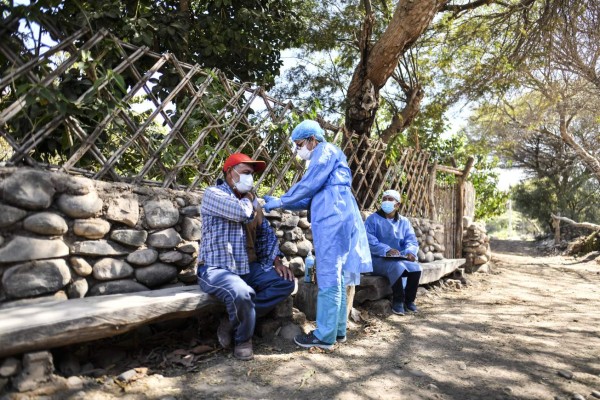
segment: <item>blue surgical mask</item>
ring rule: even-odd
[[[389,214],[393,212],[395,208],[395,204],[397,204],[393,201],[383,201],[381,205],[381,209],[387,214]]]

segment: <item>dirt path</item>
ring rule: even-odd
[[[373,317],[366,323],[352,326],[347,343],[338,345],[332,353],[305,351],[282,339],[257,344],[255,361],[243,362],[233,359],[230,352],[220,351],[212,354],[186,370],[154,370],[141,379],[120,386],[110,381],[99,380],[96,385],[64,398],[81,399],[281,399],[570,399],[577,393],[590,400],[594,390],[600,397],[600,266],[597,262],[558,257],[529,256],[533,250],[527,242],[494,242],[494,273],[468,275],[469,285],[458,290],[448,288],[432,290],[418,299],[421,313],[408,316]],[[573,373],[572,380],[559,376],[560,369]]]

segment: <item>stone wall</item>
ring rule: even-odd
[[[431,262],[435,260],[439,260],[444,259],[444,237],[445,233],[443,224],[438,223],[425,219],[409,218],[414,229],[419,243],[419,249],[418,258],[420,262]]]
[[[16,306],[24,303],[157,289],[175,285],[196,284],[196,261],[201,233],[199,210],[202,194],[97,181],[61,173],[19,168],[0,168],[0,305],[5,306]],[[286,256],[284,263],[290,266],[296,276],[304,275],[304,258],[313,248],[311,231],[306,212],[276,210],[266,214],[281,243],[281,250]],[[443,258],[443,225],[410,218],[420,242],[419,260],[425,262]]]
[[[479,271],[484,272],[488,272],[488,263],[491,259],[491,255],[490,240],[484,224],[477,222],[472,222],[469,218],[465,218],[464,225],[466,228],[463,232],[463,255],[466,260],[465,268],[466,272],[475,272]]]
[[[22,303],[50,299],[61,299],[156,289],[168,285],[195,282],[195,267],[201,228],[199,213],[200,195],[196,194],[97,181],[65,174],[28,169],[0,168],[0,303],[18,305]]]
[[[285,254],[287,259],[284,263],[290,266],[297,277],[304,274],[304,259],[308,252],[313,250],[312,234],[306,211],[294,212],[283,210],[274,210],[266,215],[281,241],[281,251]],[[428,262],[443,259],[444,244],[444,225],[423,219],[409,218],[418,240],[420,249],[418,254],[419,262]],[[363,221],[371,212],[362,212]]]

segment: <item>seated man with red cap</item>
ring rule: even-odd
[[[205,264],[198,266],[198,280],[200,288],[207,293],[214,295],[225,303],[229,318],[223,318],[219,326],[217,334],[220,344],[225,348],[234,347],[234,357],[243,360],[253,359],[252,337],[255,327],[256,318],[265,315],[292,293],[295,287],[295,281],[292,271],[282,264],[278,241],[267,219],[263,217],[261,208],[253,192],[253,174],[264,171],[266,166],[265,162],[252,159],[245,154],[235,153],[228,157],[224,164],[225,181],[219,179],[216,186],[208,187],[204,193],[201,206],[202,228],[202,236],[199,257]]]

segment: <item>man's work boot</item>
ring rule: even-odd
[[[235,358],[246,361],[247,360],[252,360],[253,358],[253,352],[252,341],[251,339],[247,341],[239,344],[236,344],[234,350],[233,354]]]
[[[233,327],[231,323],[227,317],[222,317],[220,323],[217,330],[217,334],[218,340],[222,347],[226,349],[231,349],[233,340]]]

